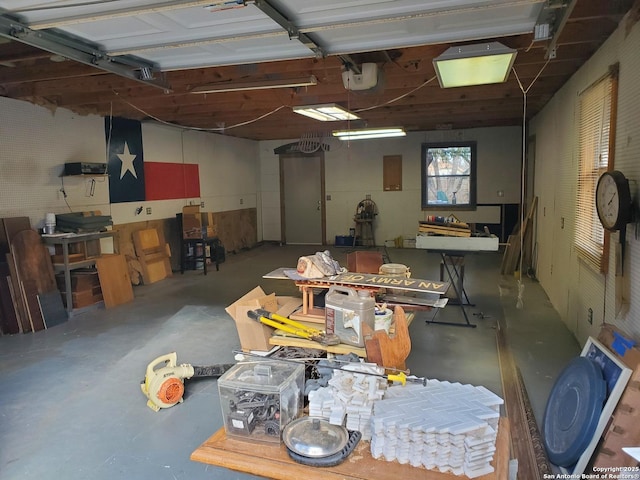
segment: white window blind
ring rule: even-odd
[[[610,73],[583,91],[579,96],[578,143],[579,167],[577,188],[576,225],[574,241],[579,257],[599,272],[606,272],[608,237],[599,221],[595,205],[595,192],[598,180],[602,173],[613,168],[613,153],[615,130],[615,107],[617,88],[617,65]]]

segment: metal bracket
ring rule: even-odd
[[[10,18],[5,15],[0,14],[0,37],[5,37],[96,68],[167,91],[171,90],[163,75],[155,76],[161,72],[155,64],[136,59],[124,57],[113,57],[93,45],[56,34],[44,31],[35,31],[25,25]]]
[[[298,27],[275,8],[266,0],[254,0],[253,2],[255,6],[286,30],[290,39],[297,40],[312,51],[313,51],[317,58],[321,58],[326,56],[326,52],[306,34],[301,32]]]

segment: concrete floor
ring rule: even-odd
[[[97,309],[74,316],[66,323],[35,334],[0,336],[0,479],[23,480],[53,478],[69,480],[158,479],[249,479],[254,477],[188,460],[191,452],[223,425],[216,380],[206,378],[186,380],[185,402],[157,413],[148,408],[139,386],[150,360],[175,350],[180,364],[207,365],[233,362],[233,350],[240,347],[234,323],[223,309],[256,285],[280,295],[298,295],[293,282],[261,279],[262,275],[279,267],[294,267],[299,256],[314,253],[319,247],[266,245],[235,255],[228,255],[219,272],[188,271],[152,285],[134,287],[135,302],[107,310]],[[579,354],[580,347],[561,321],[537,282],[524,279],[523,309],[516,308],[517,285],[513,277],[499,276],[501,254],[467,255],[464,287],[476,307],[468,309],[470,319],[478,328],[429,324],[425,320],[464,322],[459,306],[449,306],[438,312],[419,312],[410,327],[412,350],[406,365],[418,376],[482,385],[501,395],[502,389],[496,347],[496,323],[504,318],[511,350],[522,372],[536,418],[540,424],[553,379],[570,359]],[[410,266],[413,278],[439,279],[439,256],[419,250],[389,248],[389,261]],[[335,259],[345,266],[347,249],[330,248]]]

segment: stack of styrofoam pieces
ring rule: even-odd
[[[328,386],[309,392],[309,415],[327,419],[331,424],[343,425],[349,430],[356,430],[362,432],[362,439],[367,440],[371,439],[371,416],[374,402],[382,398],[387,386],[387,380],[383,377],[384,369],[375,364],[357,362],[344,365],[340,370],[334,370]]]
[[[503,400],[485,388],[433,380],[429,380],[424,387],[419,385],[395,386],[388,389],[383,400],[375,402],[372,423],[371,453],[373,457],[410,464],[416,467],[422,467],[474,478],[493,471],[491,463],[495,450],[500,406]]]

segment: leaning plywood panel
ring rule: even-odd
[[[19,328],[22,333],[26,333],[32,331],[31,324],[29,319],[26,305],[22,295],[22,289],[19,280],[15,262],[12,254],[8,253],[6,255],[7,263],[9,270],[9,274],[7,278],[13,305],[15,311],[19,322]]]
[[[149,284],[163,279],[172,274],[171,267],[163,234],[153,227],[152,229],[145,229],[133,232],[132,236],[137,257],[142,267],[142,274],[144,283]]]
[[[18,315],[15,308],[11,292],[11,281],[9,267],[6,261],[0,260],[0,309],[2,312],[2,333],[7,334],[15,334],[21,332],[21,327]]]
[[[105,308],[109,308],[132,301],[134,297],[133,291],[126,260],[124,255],[112,254],[106,254],[97,259],[96,263],[102,291]]]
[[[33,230],[25,230],[16,234],[11,242],[11,250],[14,257],[20,278],[23,282],[30,281],[34,282],[38,293],[46,293],[56,289],[55,279],[52,262],[49,253],[37,232]]]
[[[7,218],[2,218],[0,222],[0,252],[5,253],[9,253],[11,243],[16,234],[22,231],[31,229],[30,221],[29,217],[11,217]]]
[[[11,241],[11,252],[15,266],[18,284],[30,322],[31,329],[37,331],[46,328],[38,300],[38,294],[42,294],[57,291],[52,263],[49,253],[37,232],[33,230],[23,230],[14,235]]]

